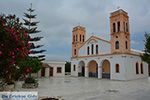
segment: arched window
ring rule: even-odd
[[[116,26],[114,22],[113,25],[113,32],[116,32]]]
[[[125,33],[125,22],[123,22],[124,30]]]
[[[150,63],[148,66],[148,74],[150,77]]]
[[[141,74],[143,74],[143,63],[141,63]]]
[[[74,55],[76,55],[76,49],[74,49]]]
[[[119,49],[119,41],[116,41],[115,44],[115,48],[118,49]]]
[[[139,74],[139,66],[137,62],[136,65],[136,74]]]
[[[89,55],[89,45],[87,48],[87,55]]]
[[[83,43],[84,41],[84,34],[83,36]]]
[[[73,37],[73,42],[75,42],[75,34]]]
[[[78,41],[78,36],[76,34],[76,41]]]
[[[73,71],[76,71],[76,65],[73,65]]]
[[[128,48],[128,42],[127,41],[125,42],[126,48],[127,50]]]
[[[118,32],[120,32],[120,22],[117,22],[118,28]]]
[[[92,43],[91,48],[91,54],[94,54],[94,50],[92,49],[94,49],[94,45]]]
[[[128,32],[128,23],[126,23],[126,32]]]
[[[96,54],[98,54],[98,45],[96,45]]]
[[[119,73],[120,71],[119,64],[116,64],[116,73]]]
[[[80,43],[81,41],[81,34],[80,36]]]

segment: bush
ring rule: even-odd
[[[15,84],[15,81],[10,79],[8,80],[6,80],[7,85]]]
[[[25,57],[29,57],[28,56],[30,53],[29,49],[30,51],[29,35],[24,31],[26,31],[25,28],[19,20],[19,18],[14,15],[10,15],[6,16],[4,15],[0,15],[0,76],[4,78],[5,79],[10,79],[15,80],[16,78],[15,74],[22,72],[25,72],[20,74],[22,75],[18,75],[17,78],[22,77],[30,73],[30,71],[29,69],[25,69],[26,67],[26,65],[22,64],[18,64],[20,60],[21,60]],[[11,83],[13,82],[9,82],[7,83]]]
[[[66,62],[65,67],[65,72],[71,72],[71,62]]]
[[[36,79],[32,77],[29,77],[25,79],[25,83],[37,83],[37,80]]]

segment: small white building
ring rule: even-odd
[[[43,77],[47,77],[60,76],[65,76],[65,63],[67,62],[58,62],[46,61],[48,62],[44,62],[44,63],[41,70],[39,71],[38,76]]]
[[[71,75],[74,76],[94,77],[101,78],[107,78],[117,80],[129,80],[147,77],[150,75],[150,64],[148,67],[148,64],[142,61],[140,56],[142,53],[141,51],[133,50],[131,49],[130,42],[130,35],[129,20],[128,13],[121,9],[111,13],[110,18],[110,40],[105,40],[98,37],[92,36],[88,39],[86,41],[86,32],[85,27],[79,26],[73,28],[72,35],[72,49],[71,70]]]

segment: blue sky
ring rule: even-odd
[[[35,14],[37,14],[37,21],[40,21],[39,28],[42,32],[37,35],[45,37],[38,43],[46,45],[41,49],[45,49],[47,50],[46,55],[46,60],[51,61],[49,60],[56,61],[63,61],[70,60],[71,53],[72,29],[74,27],[80,24],[82,26],[86,27],[87,33],[87,40],[92,34],[90,33],[94,32],[94,35],[104,39],[110,40],[109,33],[110,35],[109,19],[110,13],[116,10],[119,5],[121,9],[122,9],[128,12],[130,19],[130,25],[131,43],[131,47],[134,49],[143,50],[144,46],[144,34],[145,32],[150,33],[150,0],[0,0],[0,12],[6,14],[15,14],[22,19],[23,18],[23,14],[30,5],[30,3],[33,3],[33,7],[36,11],[35,10]]]

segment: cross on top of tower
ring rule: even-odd
[[[81,25],[79,21],[78,26],[80,26]]]
[[[92,36],[94,36],[94,32],[92,32]]]
[[[120,6],[117,6],[118,11],[120,8]]]

